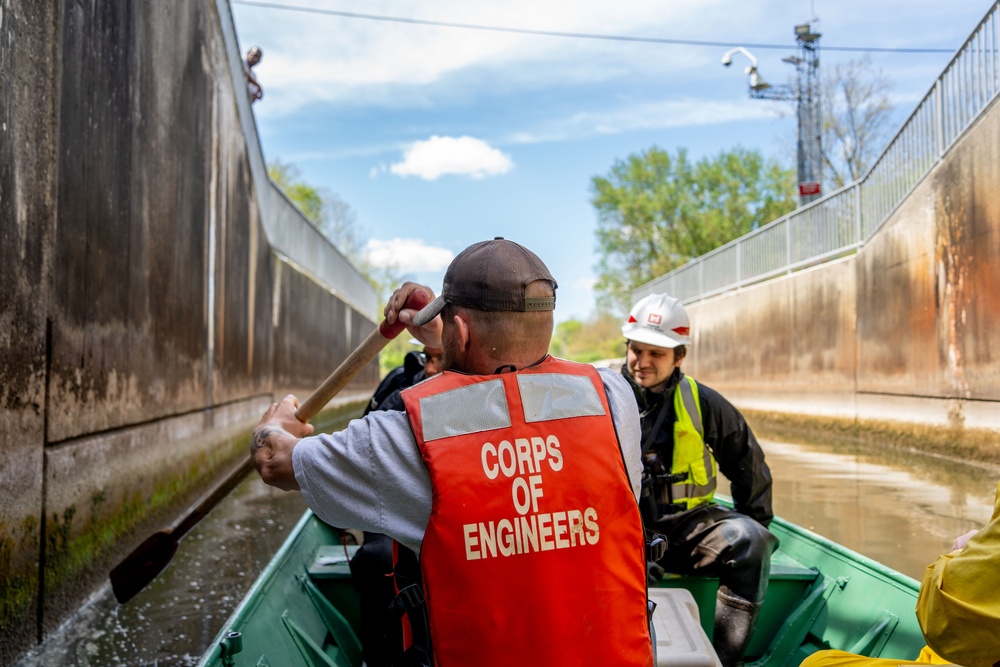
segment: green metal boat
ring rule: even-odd
[[[747,655],[747,664],[756,667],[796,667],[806,656],[821,648],[837,648],[871,656],[914,660],[924,643],[915,615],[918,582],[876,562],[777,517],[769,527],[782,543],[773,559],[768,590]],[[307,511],[213,642],[200,664],[206,666],[359,667],[362,663],[358,630],[360,619],[358,595],[351,582],[348,560],[358,547],[343,544],[341,532],[329,526]],[[649,595],[659,604],[654,619],[658,664],[692,667],[709,667],[719,664],[709,644],[718,582],[713,578],[667,575]]]

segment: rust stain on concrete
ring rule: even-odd
[[[934,263],[937,280],[936,293],[939,303],[939,322],[948,388],[952,399],[965,399],[970,397],[969,387],[965,379],[965,358],[962,344],[970,296],[966,290],[967,279],[973,269],[972,262],[974,251],[970,245],[967,187],[974,175],[962,173],[961,164],[955,165],[950,164],[942,168],[935,180],[935,232]],[[960,404],[954,404],[949,412],[954,426],[960,426],[963,421]]]

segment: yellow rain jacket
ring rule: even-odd
[[[998,485],[994,512],[990,523],[972,537],[964,548],[941,556],[925,570],[917,606],[917,616],[928,645],[942,657],[956,664],[968,667],[990,667],[1000,660],[1000,485]]]

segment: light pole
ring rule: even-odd
[[[732,63],[732,56],[737,53],[744,55],[751,63],[744,71],[748,76],[749,97],[757,99],[795,101],[797,105],[797,162],[799,205],[805,205],[821,196],[822,153],[821,144],[822,125],[820,108],[819,47],[820,34],[812,31],[810,23],[795,25],[795,35],[799,50],[798,55],[784,57],[782,61],[795,66],[797,74],[795,86],[768,84],[759,73],[757,59],[744,47],[737,47],[726,52],[722,58],[722,65],[729,67]]]

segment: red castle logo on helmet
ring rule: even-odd
[[[662,322],[662,316],[651,312],[648,316],[648,323],[655,325],[660,325]]]

